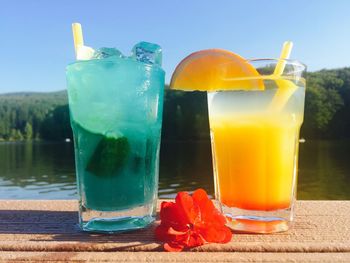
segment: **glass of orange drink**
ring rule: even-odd
[[[186,58],[179,64],[172,77],[171,88],[187,90],[206,90],[208,94],[208,106],[213,162],[215,197],[219,202],[222,212],[231,219],[228,224],[232,229],[243,232],[268,233],[286,231],[291,225],[296,196],[297,171],[299,132],[303,120],[305,89],[305,66],[297,61],[282,59],[267,59],[247,60],[233,53],[222,50],[205,50],[193,54]]]

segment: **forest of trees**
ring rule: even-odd
[[[66,122],[56,123],[56,125],[51,127],[45,127],[45,123],[48,124],[53,117],[55,113],[60,107],[65,107],[61,114],[68,114],[67,109],[67,95],[65,91],[58,92],[42,93],[29,92],[4,94],[0,95],[0,140],[20,140],[27,139],[25,140],[40,139],[61,139],[62,137],[57,136],[56,138],[50,137],[50,133],[54,132],[59,126],[66,127],[67,123]]]
[[[69,114],[66,91],[48,93],[13,93],[0,95],[0,140],[30,140],[34,139],[53,140],[62,140],[72,137],[69,121]],[[333,139],[350,138],[350,68],[330,70],[323,70],[307,74],[307,83],[305,107],[305,118],[301,133],[302,138],[320,138]],[[209,139],[208,117],[206,93],[202,92],[192,92],[170,91],[166,88],[164,104],[162,139],[167,140],[186,140]]]
[[[304,137],[315,138],[330,138],[334,139],[341,138],[350,138],[350,68],[341,68],[343,69],[323,70],[307,74],[307,84],[305,106],[305,118],[302,130],[302,134]]]

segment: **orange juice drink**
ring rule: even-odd
[[[278,114],[246,113],[215,113],[215,102],[210,105],[210,122],[213,152],[215,159],[215,178],[217,195],[221,203],[226,206],[249,210],[270,211],[289,208],[291,204],[295,182],[296,164],[298,140],[298,133],[302,119],[292,114],[282,113]],[[209,94],[210,99],[214,98],[218,99],[226,94]],[[232,96],[236,96],[233,91]]]
[[[305,85],[305,81],[302,77],[294,78],[287,76],[280,76],[275,80],[263,75],[258,78],[264,79],[264,90],[236,90],[212,91],[208,93],[208,103],[212,148],[216,199],[220,202],[222,211],[233,219],[230,224],[232,228],[239,231],[264,233],[284,231],[288,229],[291,221],[296,189],[299,131],[303,120]],[[290,74],[297,69],[290,67]]]
[[[200,90],[208,92],[208,107],[212,148],[215,189],[215,197],[219,202],[221,210],[230,219],[228,224],[232,229],[245,232],[266,233],[285,231],[289,228],[293,218],[293,209],[296,191],[299,132],[303,120],[305,89],[305,66],[299,62],[288,59],[292,46],[292,42],[286,41],[284,45],[279,59],[247,60],[240,56],[227,50],[215,49],[202,50],[192,53],[181,61],[176,68],[171,79],[170,88],[186,91]]]

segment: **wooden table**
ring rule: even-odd
[[[184,262],[251,262],[255,261],[270,262],[350,262],[350,201],[297,201],[297,207],[294,228],[287,232],[267,235],[235,234],[229,244],[210,244],[196,248],[188,252],[174,253],[162,252],[162,245],[155,240],[153,234],[154,226],[145,230],[113,235],[106,235],[83,233],[77,227],[78,216],[77,211],[77,201],[27,201],[1,200],[0,205],[0,261],[15,262],[19,261],[50,262],[102,262]]]

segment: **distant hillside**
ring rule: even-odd
[[[10,140],[33,139],[37,139],[45,137],[42,133],[43,131],[43,124],[55,111],[58,107],[67,105],[67,91],[63,91],[43,93],[37,92],[23,92],[0,94],[0,140]]]
[[[333,69],[326,69],[314,72],[308,72],[306,82],[307,84],[305,102],[305,116],[301,131],[301,136],[310,139],[322,138],[333,139],[350,138],[350,67],[345,68]],[[166,92],[163,117],[163,128],[162,139],[188,139],[209,138],[208,117],[206,99],[206,93],[200,92],[191,93],[191,92],[170,91]]]
[[[307,85],[305,103],[305,117],[301,132],[302,136],[310,138],[330,138],[335,139],[346,138],[350,138],[350,67],[334,69],[324,69],[319,71],[307,73]]]
[[[69,121],[69,114],[66,91],[58,91],[60,92],[42,93],[28,92],[5,94],[0,95],[0,140],[44,139],[49,140],[61,140],[72,137]],[[312,138],[350,138],[350,68],[340,68],[342,69],[323,70],[307,74],[307,86],[305,104],[305,117],[301,132],[301,137]],[[208,114],[206,96],[206,92],[185,92],[166,89],[164,103],[162,140],[186,140],[209,139]]]
[[[67,91],[65,90],[60,90],[62,91],[48,92],[20,92],[6,93],[0,94],[0,101],[10,99],[19,100],[17,101],[24,100],[30,101],[41,100],[48,101],[53,100],[64,103],[67,103]]]

